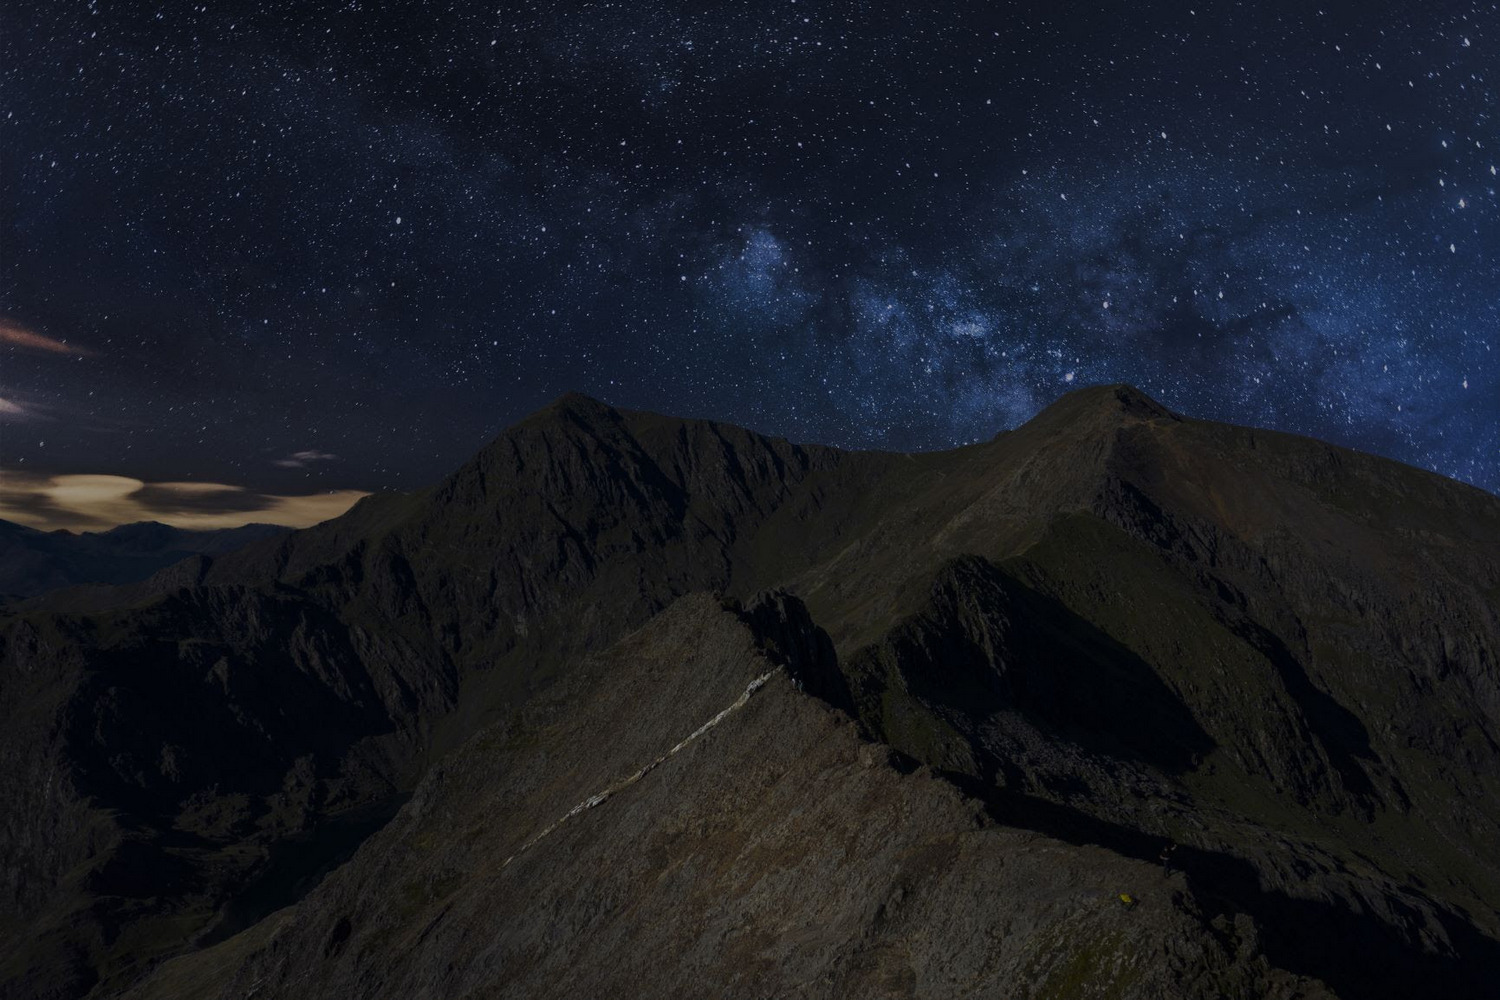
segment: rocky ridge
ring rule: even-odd
[[[1125,386],[1075,392],[1020,429],[956,452],[902,456],[797,446],[720,425],[629,413],[571,396],[509,430],[450,478],[421,495],[369,498],[338,521],[168,571],[133,587],[58,592],[14,607],[0,626],[0,760],[0,868],[8,895],[6,989],[13,995],[295,995],[310,982],[339,995],[552,995],[623,987],[613,968],[665,996],[715,982],[731,993],[915,995],[1120,995],[1475,995],[1500,967],[1499,839],[1500,500],[1437,476],[1305,439],[1184,419]],[[770,669],[778,672],[725,723],[497,871],[534,830],[658,757]],[[1150,863],[1174,839],[1186,874],[1166,882]]]

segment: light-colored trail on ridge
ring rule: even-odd
[[[743,707],[757,690],[763,686],[769,679],[785,668],[776,667],[752,680],[738,698],[665,753],[632,774],[579,803],[561,817],[536,834],[503,862],[501,868],[506,867],[518,856],[531,848],[570,819],[601,804],[611,796],[637,782],[648,773],[714,728],[730,715]]]

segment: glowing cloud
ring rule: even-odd
[[[341,515],[368,493],[350,489],[298,496],[264,494],[229,484],[197,482],[148,483],[132,477],[88,474],[48,475],[8,470],[0,471],[0,518],[46,530],[61,528],[95,530],[138,521],[156,521],[187,529],[226,528],[254,522],[304,527]]]

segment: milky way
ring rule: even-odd
[[[455,466],[501,427],[570,388],[625,406],[724,419],[805,441],[904,449],[951,447],[1018,424],[1072,386],[1124,380],[1193,415],[1311,434],[1500,490],[1500,141],[1492,76],[1500,53],[1500,11],[1480,4],[992,4],[883,9],[866,4],[444,6],[363,3],[128,5],[100,2],[13,6],[5,16],[0,316],[17,337],[0,342],[0,466],[43,474],[116,474],[151,481],[208,480],[262,490],[415,488]]]

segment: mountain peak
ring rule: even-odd
[[[1126,424],[1159,420],[1182,420],[1180,416],[1135,387],[1121,383],[1081,387],[1064,394],[1043,409],[1024,426],[1032,433],[1050,437],[1057,433],[1070,440],[1080,433],[1089,434],[1114,430]]]
[[[556,397],[542,408],[539,412],[575,411],[592,412],[606,411],[612,408],[607,403],[576,390],[569,390]]]
[[[1180,419],[1177,415],[1141,390],[1127,383],[1110,383],[1079,388],[1063,395],[1043,412],[1059,409],[1126,415],[1140,419]]]
[[[543,406],[522,417],[512,428],[532,427],[571,423],[592,426],[618,419],[619,412],[609,404],[580,392],[570,390],[559,395]]]

